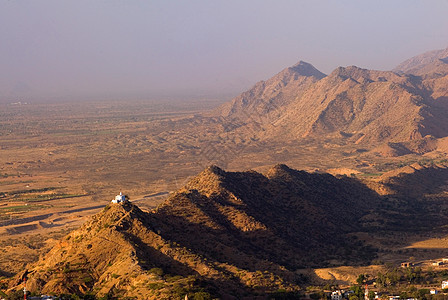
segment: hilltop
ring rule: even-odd
[[[59,241],[56,246],[29,269],[31,273],[27,285],[30,290],[45,293],[147,298],[145,299],[169,299],[187,294],[229,298],[272,294],[280,289],[287,293],[299,292],[308,279],[299,271],[305,268],[368,264],[380,253],[363,239],[356,238],[360,232],[379,237],[377,245],[386,249],[388,242],[382,232],[404,232],[408,234],[430,230],[442,223],[441,217],[430,212],[421,195],[439,189],[448,177],[447,168],[429,169],[421,166],[386,174],[378,180],[369,183],[345,176],[337,177],[327,174],[310,173],[294,170],[284,165],[276,165],[263,174],[252,171],[240,172],[227,172],[215,166],[208,167],[153,211],[146,213],[130,202],[109,205],[82,226]],[[421,181],[430,172],[437,172],[440,179],[414,195],[403,192],[405,184]]]
[[[49,294],[72,294],[123,297],[130,296],[142,298],[147,295],[152,299],[170,299],[180,293],[205,293],[198,278],[198,273],[192,269],[192,265],[202,270],[203,277],[217,272],[207,261],[171,241],[166,240],[152,230],[151,221],[151,215],[142,211],[136,205],[126,202],[106,206],[103,211],[94,216],[80,228],[72,232],[64,238],[30,270],[31,274],[27,283],[27,288],[32,291]]]
[[[287,105],[314,83],[325,77],[326,75],[307,62],[301,61],[291,67],[286,68],[268,80],[256,83],[254,87],[233,99],[232,101],[221,106],[215,113],[220,116],[234,120],[241,118],[252,118],[256,121],[260,122],[264,117],[260,115],[270,114],[276,109]]]
[[[130,296],[147,295],[152,299],[167,299],[178,293],[209,293],[219,297],[264,294],[280,289],[300,291],[299,283],[304,279],[294,271],[303,267],[367,263],[374,257],[373,250],[347,234],[361,227],[360,218],[368,213],[377,200],[374,193],[350,178],[339,179],[327,174],[314,174],[293,170],[283,165],[277,165],[264,175],[256,172],[227,172],[215,166],[206,169],[154,211],[149,213],[144,212],[131,203],[111,204],[85,224],[65,237],[46,255],[33,266],[28,285],[29,289],[46,293],[85,294]]]
[[[216,256],[245,268],[256,270],[263,263],[259,260],[267,260],[284,266],[291,270],[306,267],[324,265],[331,263],[341,264],[350,261],[354,263],[361,263],[372,258],[370,249],[351,245],[352,255],[344,255],[346,238],[345,234],[355,231],[361,224],[359,219],[370,212],[378,203],[373,193],[355,180],[344,178],[339,179],[328,174],[314,174],[293,170],[284,165],[277,165],[265,174],[254,172],[226,172],[216,167],[207,168],[175,195],[158,208],[157,215],[162,215],[160,227],[173,238],[204,254],[216,252]],[[181,228],[188,228],[190,223],[194,223],[193,232],[199,233],[194,240],[188,235],[181,234]],[[179,224],[163,221],[173,219],[172,215],[180,215]],[[214,236],[220,236],[218,244],[213,244]]]

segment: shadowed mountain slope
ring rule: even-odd
[[[295,270],[303,267],[366,263],[375,257],[373,249],[349,234],[371,226],[360,219],[371,213],[381,203],[378,195],[356,180],[347,177],[337,178],[327,174],[314,174],[293,170],[283,165],[277,165],[265,174],[253,172],[227,172],[215,166],[207,168],[153,212],[147,214],[131,203],[111,204],[80,228],[67,236],[33,267],[27,285],[30,290],[51,293],[111,295],[122,297],[143,295],[150,299],[168,299],[186,294],[205,293],[219,297],[235,297],[240,298],[244,295],[265,295],[280,289],[297,292],[303,279]]]
[[[254,172],[226,172],[214,166],[204,171],[175,196],[162,205],[157,211],[158,216],[164,216],[160,219],[162,232],[168,231],[171,239],[180,240],[189,247],[205,254],[217,248],[238,250],[238,255],[228,256],[232,251],[219,251],[215,254],[223,261],[227,261],[242,268],[257,269],[261,260],[266,260],[283,265],[292,270],[303,267],[320,265],[342,258],[347,250],[344,244],[346,240],[344,234],[355,231],[361,226],[359,219],[379,203],[375,194],[356,181],[348,178],[339,179],[327,174],[311,174],[301,171],[296,171],[279,164],[264,175]],[[352,247],[351,263],[360,263],[369,257],[369,249]],[[198,226],[190,234],[199,233],[193,241],[190,236],[181,234],[181,228],[187,228],[192,221]],[[170,222],[166,223],[162,220],[171,220],[173,215],[179,216],[179,230],[172,230],[175,225]],[[214,236],[218,236],[219,245],[213,245]],[[325,243],[325,249],[313,250],[318,248]]]
[[[355,237],[359,233],[429,231],[442,224],[442,218],[418,198],[431,191],[440,189],[448,178],[446,167],[427,169],[417,166],[385,175],[377,181],[368,183],[344,176],[340,177],[294,170],[284,165],[276,165],[263,175],[254,171],[240,172],[227,172],[215,166],[206,169],[152,212],[144,212],[130,202],[109,205],[80,228],[69,234],[31,268],[27,288],[42,293],[93,295],[100,297],[136,297],[140,299],[173,299],[188,295],[192,297],[216,297],[230,299],[252,299],[257,295],[265,297],[281,289],[287,292],[298,292],[306,279],[300,273],[301,268],[367,264],[376,256],[376,250]],[[422,190],[407,194],[405,186],[411,183]],[[440,176],[438,181],[419,180],[429,174]]]

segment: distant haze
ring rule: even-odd
[[[389,70],[408,58],[423,52],[448,47],[448,0],[384,0],[370,1],[348,0],[318,1],[281,0],[171,1],[126,1],[122,0],[74,1],[0,0],[0,101],[44,99],[134,98],[175,97],[230,97],[247,89],[256,82],[270,77],[284,68],[293,65],[300,60],[307,61],[326,74],[339,66],[356,65],[363,68]]]

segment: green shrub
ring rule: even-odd
[[[195,300],[211,300],[212,298],[210,294],[206,292],[200,291],[202,292],[198,292],[194,293],[192,299]]]
[[[183,277],[179,275],[172,276],[168,275],[165,278],[166,281],[171,283],[174,282],[178,281],[182,279],[183,279]]]
[[[164,273],[162,269],[160,268],[151,268],[151,269],[147,271],[151,274],[153,274],[158,276],[162,276]]]
[[[164,286],[164,284],[162,283],[151,283],[147,285],[149,286],[148,287],[153,290],[158,290],[163,288]]]

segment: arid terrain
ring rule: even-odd
[[[408,260],[419,262],[444,258],[444,246],[433,247],[434,241],[447,235],[446,196],[443,192],[448,176],[448,168],[444,166],[425,167],[415,164],[387,174],[373,181],[362,180],[346,176],[337,176],[293,170],[284,165],[277,165],[262,174],[254,171],[240,172],[227,172],[215,166],[208,167],[154,210],[146,213],[130,202],[107,205],[78,229],[66,235],[46,254],[16,277],[9,285],[14,288],[22,274],[28,274],[27,288],[32,291],[47,294],[84,295],[93,294],[99,297],[135,297],[149,299],[178,299],[185,295],[237,299],[263,296],[301,292],[311,283],[348,285],[359,273],[374,274],[387,269],[383,263],[395,265]],[[401,189],[412,183],[418,187],[410,193]],[[438,179],[428,181],[429,176]],[[438,194],[426,194],[431,190]]]
[[[92,221],[91,216],[100,213],[117,193],[124,192],[135,205],[114,213],[111,220],[130,211],[139,216],[138,235],[140,246],[131,243],[127,246],[131,252],[140,247],[164,249],[163,255],[157,252],[136,257],[142,260],[165,258],[163,267],[156,262],[138,263],[139,268],[134,275],[160,285],[161,275],[143,273],[153,268],[167,268],[169,274],[183,276],[181,284],[195,287],[194,291],[200,293],[198,286],[212,282],[216,290],[207,292],[218,295],[222,289],[229,288],[236,294],[272,292],[276,289],[294,290],[300,286],[299,268],[390,263],[398,263],[411,257],[418,260],[436,259],[446,256],[446,203],[448,135],[447,100],[448,65],[446,48],[410,59],[391,71],[374,71],[354,67],[338,68],[327,76],[306,62],[299,62],[230,101],[205,99],[201,100],[56,102],[4,101],[0,106],[0,273],[8,277],[21,272],[56,245],[50,253],[72,264],[90,265],[57,252],[61,239],[87,221],[100,232],[107,221]],[[80,285],[84,294],[96,286],[102,295],[112,292],[122,295],[133,295],[127,288],[114,288],[97,282],[110,280],[97,275],[111,266],[102,266]],[[218,232],[224,239],[224,243],[195,250]],[[74,289],[63,290],[52,274],[42,270],[54,282],[46,288],[74,294]],[[191,239],[181,231],[189,226],[192,232],[203,232],[202,239]],[[60,261],[40,263],[65,274]],[[94,240],[99,237],[84,225],[81,234]],[[81,252],[70,240],[69,249],[74,256]],[[177,262],[190,265],[188,270],[176,271]],[[254,265],[263,266],[266,275],[256,274]],[[246,209],[232,211],[241,199]],[[160,294],[170,297],[169,287],[164,286]],[[278,206],[271,202],[275,197],[286,203]],[[354,245],[350,250],[340,246],[348,241]],[[286,185],[291,176],[305,176]],[[104,258],[102,253],[99,258],[114,264],[115,258]],[[151,240],[145,240],[144,230],[150,230]],[[121,257],[116,263],[130,263],[126,257]],[[114,269],[107,274],[125,277]],[[294,211],[294,216],[283,215],[288,209]],[[174,255],[169,251],[174,246],[179,252]],[[268,277],[277,283],[268,287]],[[307,200],[296,207],[297,199]],[[204,263],[205,258],[220,262]],[[200,219],[204,212],[210,219]],[[223,273],[231,277],[223,280]]]
[[[132,103],[124,102],[21,104],[3,104],[2,109],[0,145],[1,175],[1,216],[0,238],[5,246],[1,258],[2,270],[17,272],[24,266],[20,262],[36,258],[40,246],[48,238],[55,238],[82,224],[87,216],[99,211],[118,192],[123,191],[142,208],[150,209],[163,201],[169,193],[181,188],[187,180],[211,164],[216,164],[230,170],[240,170],[253,169],[263,171],[280,162],[296,168],[312,171],[316,170],[370,177],[400,165],[423,160],[415,155],[393,158],[376,157],[372,160],[364,157],[356,145],[335,145],[330,143],[296,142],[281,144],[243,139],[240,135],[229,132],[219,123],[196,114],[217,105],[216,101],[198,103],[197,110],[190,110],[191,106],[185,107],[180,102],[167,107],[149,102]],[[27,254],[20,257],[10,257],[9,253],[16,255],[18,249]],[[40,234],[41,238],[35,239],[36,234]],[[33,245],[34,240],[38,243],[39,247]],[[31,243],[30,248],[24,245]]]

